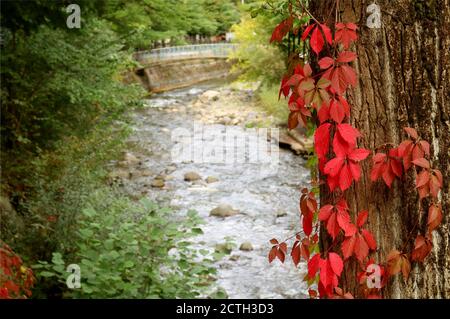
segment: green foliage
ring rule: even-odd
[[[38,277],[43,280],[52,280],[56,279],[60,282],[65,297],[88,298],[194,298],[209,284],[209,274],[214,271],[205,260],[194,262],[198,254],[190,248],[191,243],[185,240],[196,235],[200,231],[198,227],[200,220],[195,211],[189,212],[181,224],[170,210],[162,208],[146,200],[142,200],[138,203],[132,203],[124,198],[112,198],[99,189],[93,195],[95,203],[103,203],[99,206],[84,209],[77,229],[77,252],[69,259],[64,259],[60,253],[53,253],[52,263],[42,262],[36,266]],[[79,264],[81,271],[81,289],[66,289],[65,285],[68,274],[66,270],[67,264]]]
[[[264,84],[260,86],[256,93],[257,100],[259,104],[269,115],[273,115],[276,120],[276,124],[281,125],[285,125],[289,114],[289,110],[286,106],[286,102],[283,98],[279,99],[278,98],[279,84]]]
[[[240,74],[239,80],[246,81],[259,81],[270,84],[279,83],[280,80],[286,68],[285,63],[285,56],[280,48],[269,44],[273,24],[270,19],[261,15],[252,19],[248,14],[242,18],[240,23],[232,27],[236,40],[239,44],[238,48],[231,57],[237,61],[232,71]]]
[[[2,69],[2,125],[1,129],[3,146],[10,148],[24,147],[33,151],[35,147],[47,148],[64,135],[72,134],[83,135],[94,125],[103,122],[108,118],[114,118],[126,108],[133,105],[141,92],[137,87],[135,89],[120,82],[120,73],[130,61],[126,54],[119,52],[122,46],[113,33],[108,28],[107,24],[98,20],[93,20],[77,32],[71,32],[42,26],[29,36],[18,34],[14,37],[10,36],[6,39],[6,47],[1,57]]]

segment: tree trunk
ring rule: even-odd
[[[433,232],[433,250],[422,264],[413,263],[410,275],[406,283],[400,275],[394,276],[383,291],[384,298],[450,298],[450,166],[449,161],[450,139],[449,102],[450,38],[450,6],[448,0],[377,0],[381,13],[381,28],[367,28],[366,23],[368,15],[366,8],[374,1],[354,0],[323,0],[310,2],[310,11],[315,18],[332,26],[335,21],[335,2],[339,3],[340,20],[344,22],[354,22],[358,24],[359,38],[355,49],[359,59],[353,64],[359,76],[359,86],[348,91],[348,99],[352,108],[350,122],[364,134],[359,146],[372,150],[388,141],[397,145],[406,137],[402,128],[407,126],[416,128],[422,138],[431,143],[431,166],[440,170],[445,178],[440,197],[444,218],[438,229]],[[425,199],[421,205],[415,187],[415,174],[412,168],[402,179],[394,181],[391,190],[382,182],[371,182],[369,178],[371,159],[363,162],[363,177],[345,193],[352,212],[369,209],[369,228],[376,237],[378,248],[375,259],[379,262],[386,261],[387,254],[393,249],[412,251],[416,235],[425,231],[428,203]],[[357,294],[356,273],[358,268],[351,264],[342,276],[344,289]],[[331,202],[332,198],[326,186],[321,188],[321,205]],[[327,236],[322,236],[323,245],[327,245]],[[414,226],[419,219],[419,227]]]

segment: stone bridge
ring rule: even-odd
[[[142,51],[134,53],[134,58],[139,62],[140,66],[135,72],[141,83],[151,92],[159,92],[187,86],[204,81],[228,76],[228,74],[232,63],[228,59],[229,54],[236,49],[236,44],[224,43],[219,43],[215,44],[204,44],[180,46],[161,48],[148,51]]]

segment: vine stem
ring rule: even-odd
[[[303,4],[301,1],[298,1],[298,3],[307,14],[308,12],[308,14],[317,24],[321,24],[320,23],[309,11]]]

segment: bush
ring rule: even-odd
[[[260,106],[269,114],[274,116],[276,120],[275,124],[280,125],[286,125],[289,114],[289,109],[286,102],[284,98],[278,99],[279,85],[269,84],[264,84],[259,87],[256,93],[257,100]]]
[[[271,85],[279,82],[286,69],[285,62],[285,56],[280,48],[269,44],[269,41],[272,30],[272,23],[269,18],[262,15],[252,18],[247,14],[239,24],[233,26],[232,30],[235,32],[235,39],[239,44],[238,49],[230,56],[237,61],[232,70],[234,72],[240,74],[239,80],[246,81],[259,81],[263,84],[267,84]]]
[[[53,254],[52,263],[42,262],[34,268],[39,269],[38,278],[54,278],[58,280],[64,297],[87,298],[192,298],[198,296],[204,286],[208,285],[209,274],[214,271],[205,260],[193,262],[198,257],[186,239],[202,232],[198,225],[200,221],[195,211],[190,211],[182,222],[178,221],[170,210],[157,207],[154,203],[144,200],[134,204],[124,197],[113,198],[103,190],[98,190],[91,196],[92,206],[84,210],[78,224],[76,247],[78,251],[70,258],[63,258],[59,252]],[[67,273],[66,266],[74,263],[79,265],[81,270],[81,289],[67,289],[66,284]]]

